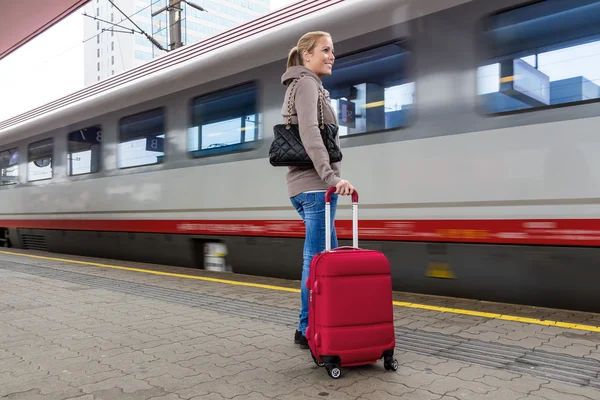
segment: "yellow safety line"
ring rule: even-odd
[[[393,301],[394,305],[399,307],[428,310],[433,311],[466,315],[524,323],[541,325],[595,332],[600,332],[600,326],[585,325],[548,320],[542,320],[538,319],[501,314],[476,311],[445,307],[434,306],[416,303]],[[5,251],[0,251],[0,253],[4,254],[70,263],[101,267],[166,276],[207,281],[211,282],[267,289],[272,290],[299,293],[299,289],[230,280],[172,273],[120,266],[89,262],[58,258],[17,253]]]
[[[42,259],[93,266],[137,272],[141,272],[150,274],[175,277],[208,281],[233,285],[247,286],[267,289],[300,293],[299,289],[290,288],[261,284],[244,282],[214,278],[204,277],[182,274],[172,273],[135,268],[89,262],[58,258],[23,254],[4,251],[0,251],[0,253],[19,256]]]
[[[521,317],[510,315],[484,312],[461,309],[442,307],[413,303],[394,301],[393,304],[397,306],[411,308],[428,310],[441,312],[475,316],[480,317],[532,324],[551,326],[570,329],[574,329],[595,332],[600,332],[600,326],[587,325],[548,320],[542,320],[533,318]]]

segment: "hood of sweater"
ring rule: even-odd
[[[316,80],[322,88],[322,82],[320,78],[313,72],[309,69],[303,66],[293,66],[288,68],[281,78],[281,83],[287,86],[290,82],[292,80],[299,77],[303,74],[310,76]]]

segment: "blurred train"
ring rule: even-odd
[[[333,75],[323,79],[339,115],[344,157],[341,175],[352,182],[360,193],[359,246],[383,251],[391,262],[394,290],[600,312],[600,103],[600,1],[450,0],[324,0],[302,1],[204,41],[175,50],[155,60],[0,123],[0,238],[5,246],[206,269],[206,245],[220,244],[234,273],[300,279],[304,228],[286,195],[285,168],[273,168],[267,160],[273,125],[282,122],[281,107],[285,87],[280,83],[288,51],[305,31],[326,30],[332,34],[337,55]],[[346,196],[340,200],[336,224],[342,245],[351,244],[350,201]]]

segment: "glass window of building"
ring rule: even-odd
[[[53,139],[51,138],[46,139],[29,144],[28,149],[28,162],[27,177],[28,181],[36,181],[48,179],[51,179],[53,175]]]
[[[391,43],[337,58],[334,64],[334,71],[332,75],[323,78],[323,85],[329,91],[332,105],[338,116],[340,136],[380,131],[404,127],[410,124],[414,115],[413,106],[414,102],[415,84],[410,78],[409,64],[411,59],[411,53],[404,40]]]
[[[164,128],[164,109],[158,108],[122,118],[119,122],[119,141],[117,153],[117,162],[118,168],[123,168],[162,163],[164,156],[165,135]]]
[[[478,93],[484,113],[494,114],[591,101],[600,98],[600,13],[600,1],[580,0],[547,0],[496,14],[484,20],[483,47],[486,57],[478,69]]]
[[[17,184],[19,181],[19,153],[17,148],[5,150],[0,152],[0,186]]]
[[[191,126],[188,130],[188,149],[194,158],[218,153],[237,151],[252,148],[252,143],[259,139],[259,113],[257,103],[257,84],[253,82],[211,94],[194,98],[191,103]]]
[[[72,176],[91,173],[95,173],[100,170],[101,154],[101,146],[102,136],[101,127],[98,125],[71,132],[68,135],[68,150],[67,163],[68,175]]]

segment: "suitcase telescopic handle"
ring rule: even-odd
[[[332,194],[335,193],[336,189],[335,187],[330,187],[326,192],[325,199],[326,203],[330,203],[331,197]],[[359,197],[358,193],[355,188],[352,194],[352,203],[358,203],[359,199]]]
[[[331,195],[336,191],[336,187],[332,187],[327,190],[325,197],[325,233],[326,251],[331,250],[331,205],[330,206],[331,199]],[[358,248],[358,202],[359,198],[358,193],[355,189],[352,195],[352,221],[353,243],[353,248]]]

